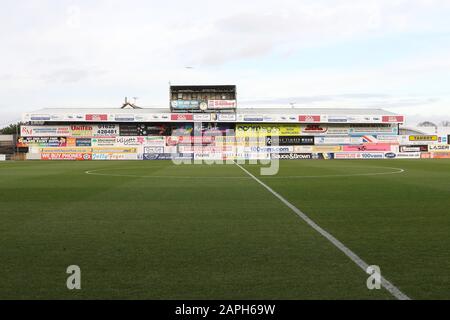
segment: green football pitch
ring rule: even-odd
[[[366,283],[368,275],[332,243],[304,221],[289,207],[235,164],[221,165],[174,165],[171,161],[91,162],[0,162],[0,299],[384,299],[396,299],[386,289],[368,290]],[[281,161],[278,175],[260,176],[260,166],[247,164],[242,166],[327,231],[368,264],[379,266],[384,277],[412,299],[450,299],[450,160],[350,160],[346,161]],[[66,285],[68,265],[78,265],[81,269],[81,290],[68,290]]]

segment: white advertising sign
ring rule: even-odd
[[[142,160],[142,156],[141,154],[133,153],[127,153],[129,154],[123,153],[122,154],[116,153],[93,153],[92,156],[92,160]]]
[[[238,152],[249,153],[289,153],[293,152],[294,148],[293,146],[252,146],[250,147],[245,147],[238,149]],[[244,149],[243,150],[243,151],[240,150]]]
[[[363,142],[363,138],[361,137],[316,137],[315,140],[315,144],[320,145],[339,145],[343,144],[352,145],[357,144],[355,145],[362,144]]]
[[[21,126],[21,136],[26,137],[67,137],[71,136],[71,130],[70,126]]]
[[[385,158],[385,154],[383,153],[365,153],[362,152],[358,153],[335,153],[335,159],[383,159]]]
[[[228,113],[224,113],[222,114],[218,114],[218,121],[232,121],[230,122],[236,121],[236,114],[232,113],[226,114]]]
[[[119,125],[117,124],[98,124],[100,125],[96,125],[92,126],[92,136],[95,137],[114,137],[119,136]]]
[[[195,114],[194,113],[193,118],[194,121],[203,122],[211,121],[211,114]]]
[[[450,150],[450,145],[438,144],[430,144],[428,147],[430,152],[449,152]]]

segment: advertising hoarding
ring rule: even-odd
[[[277,136],[297,136],[301,135],[301,129],[300,125],[296,124],[236,124],[236,137],[254,137]]]
[[[284,146],[309,145],[314,145],[315,140],[314,136],[281,136],[275,137],[271,136],[267,136],[266,139],[266,145],[269,146],[275,145]]]
[[[363,137],[315,137],[315,144],[318,145],[347,145],[362,144],[363,142]]]
[[[373,151],[391,151],[391,145],[389,144],[365,144],[361,145],[346,145],[342,147],[342,148],[344,152],[354,152]]]
[[[237,104],[236,101],[237,100],[208,100],[208,109],[213,110],[236,109]]]
[[[92,156],[92,160],[142,160],[142,155],[135,153],[93,153]]]
[[[432,152],[450,152],[450,145],[446,144],[430,144],[428,147],[429,151]]]
[[[299,160],[312,159],[312,154],[310,153],[282,153],[276,154],[278,153],[274,153],[272,154],[271,155],[271,159],[280,160]]]
[[[409,137],[409,141],[427,142],[434,142],[438,141],[438,139],[437,135],[410,135]]]
[[[67,146],[67,138],[65,137],[18,137],[16,146],[20,148],[32,146],[41,147],[63,147]]]
[[[399,146],[399,150],[401,153],[412,152],[412,153],[419,152],[428,152],[428,145],[411,145],[409,146]]]
[[[70,126],[21,126],[21,136],[24,137],[67,137],[71,136],[71,130]]]
[[[75,160],[77,161],[90,160],[93,158],[92,157],[91,153],[72,153],[68,152],[58,153],[49,153],[43,152],[45,153],[41,153],[41,160]]]

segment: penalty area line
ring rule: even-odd
[[[317,224],[305,214],[300,210],[279,194],[263,182],[256,177],[242,166],[235,162],[235,164],[249,176],[272,194],[288,207],[300,217],[304,221],[310,226],[333,244],[337,248],[342,252],[358,266],[365,272],[369,266],[369,265],[356,254],[347,247],[341,242],[328,232]],[[394,297],[399,300],[412,300],[393,284],[382,276],[381,277],[381,285]]]

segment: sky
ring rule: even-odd
[[[20,120],[21,113],[48,107],[120,107],[125,97],[138,97],[137,104],[143,107],[169,107],[168,84],[236,84],[238,88],[238,105],[248,107],[280,107],[381,108],[406,115],[410,125],[426,119],[437,122],[450,119],[450,0],[246,0],[209,1],[95,0],[2,0],[0,15],[0,126]]]

